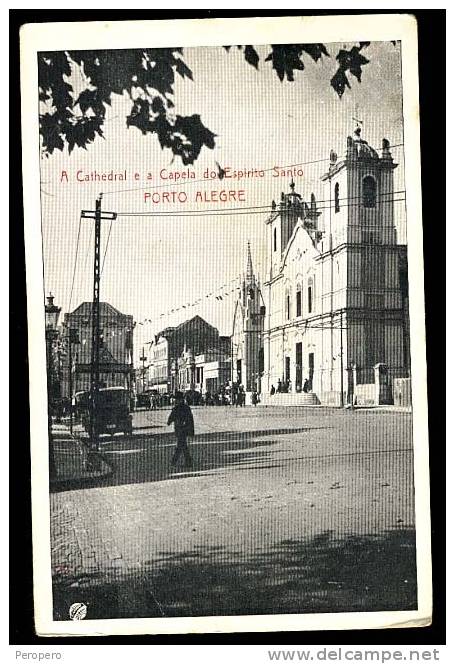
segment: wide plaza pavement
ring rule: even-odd
[[[135,412],[133,437],[102,438],[102,453],[113,468],[112,474],[87,486],[51,492],[52,563],[55,619],[68,619],[68,609],[74,601],[88,604],[88,618],[143,617],[206,615],[391,610],[416,608],[416,590],[414,536],[412,427],[411,414],[370,410],[348,411],[322,408],[250,407],[194,407],[195,437],[191,444],[194,466],[190,472],[169,465],[175,441],[170,427],[165,426],[169,410]]]

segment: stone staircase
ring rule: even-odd
[[[303,392],[299,393],[275,393],[274,395],[266,394],[260,394],[260,404],[270,406],[313,406],[320,405],[320,402],[316,394],[312,392],[307,393]]]

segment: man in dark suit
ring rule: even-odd
[[[173,423],[177,440],[177,445],[171,461],[172,466],[176,464],[181,454],[184,454],[185,464],[187,468],[192,466],[192,459],[188,447],[187,440],[188,436],[194,436],[194,422],[192,413],[190,408],[185,402],[183,394],[180,392],[175,393],[175,404],[169,416],[167,423],[169,425]]]

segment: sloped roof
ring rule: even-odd
[[[110,304],[106,302],[100,302],[100,316],[123,316],[127,315],[120,312]],[[83,302],[70,314],[75,315],[79,315],[87,317],[91,316],[92,308],[92,302]]]
[[[208,329],[209,328],[217,333],[219,331],[213,326],[208,323],[203,318],[197,315],[192,318],[181,323],[175,329],[176,331],[180,331],[186,327],[190,327],[195,324],[197,324]]]
[[[173,333],[176,327],[168,326],[155,335],[157,339],[162,336],[164,337],[171,336]]]

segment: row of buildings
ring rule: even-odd
[[[102,386],[122,386],[133,392],[153,391],[162,394],[170,394],[177,390],[215,393],[231,381],[231,337],[220,335],[217,329],[198,316],[184,322],[176,327],[165,327],[142,351],[141,364],[135,367],[133,363],[133,349],[134,324],[133,317],[122,313],[106,302],[100,302],[100,382]],[[53,340],[50,367],[52,374],[51,383],[53,400],[70,399],[76,392],[88,390],[90,386],[90,374],[92,341],[91,302],[84,302],[72,312],[65,314],[61,325],[57,326]],[[59,314],[60,310],[53,302],[53,296],[49,296],[45,311],[53,311]]]
[[[104,302],[101,306],[102,344],[102,377],[107,385],[124,385],[138,390],[171,393],[177,389],[212,393],[229,384],[242,384],[247,393],[262,392],[264,402],[283,385],[288,395],[300,395],[305,388],[315,403],[339,404],[356,394],[361,398],[374,400],[379,375],[390,388],[389,400],[393,398],[393,382],[410,376],[407,246],[398,243],[394,214],[394,162],[388,141],[384,138],[380,154],[363,139],[359,128],[347,139],[346,152],[340,159],[332,150],[327,171],[322,175],[325,191],[322,204],[317,205],[314,194],[306,201],[291,182],[289,193],[282,193],[278,204],[273,200],[266,220],[267,238],[266,266],[262,270],[262,283],[254,269],[249,244],[247,250],[246,267],[235,308],[231,336],[221,336],[217,329],[197,315],[175,327],[166,327],[142,350],[141,365],[133,369],[133,320]],[[75,354],[73,388],[84,389],[88,387],[90,364],[90,303],[84,303],[65,317],[65,327],[76,329],[80,341]],[[68,377],[63,371],[62,383],[67,394]]]
[[[138,388],[144,390],[152,390],[158,393],[172,393],[178,390],[185,391],[189,390],[212,394],[229,383],[231,376],[231,337],[220,335],[218,330],[199,316],[196,316],[175,327],[168,327],[158,333],[148,346],[148,354],[148,366],[143,368]]]

